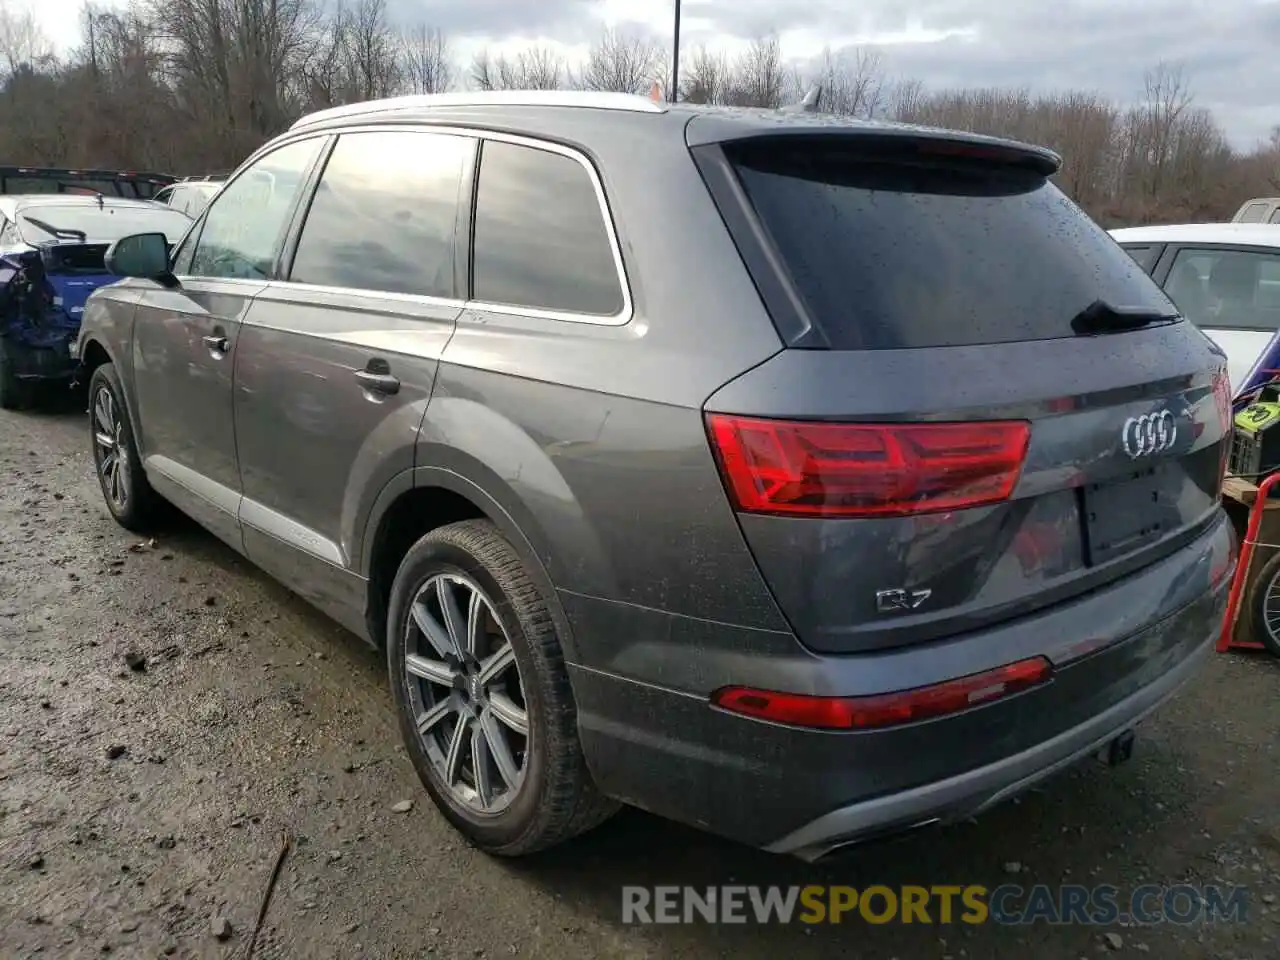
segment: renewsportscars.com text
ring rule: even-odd
[[[629,924],[783,924],[896,923],[915,924],[1088,925],[1101,926],[1121,923],[1145,925],[1245,922],[1248,902],[1247,887],[1143,885],[1125,894],[1116,886],[1050,885],[1023,886],[1010,884],[992,888],[979,885],[884,886],[728,886],[699,888],[672,886],[627,886],[622,888],[622,921]]]

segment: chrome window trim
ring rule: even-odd
[[[622,307],[617,313],[610,315],[587,314],[508,304],[493,303],[475,299],[461,300],[422,295],[299,283],[288,280],[265,281],[270,288],[321,290],[343,294],[353,294],[432,305],[455,305],[463,309],[520,317],[603,326],[625,326],[634,318],[634,303],[615,225],[599,174],[592,162],[579,149],[525,135],[520,135],[455,125],[439,125],[421,122],[400,124],[376,123],[325,129],[325,135],[339,136],[356,133],[398,131],[422,132],[467,137],[478,141],[491,140],[509,143],[558,154],[574,160],[586,171],[596,196],[599,212],[604,224],[622,296]],[[275,146],[280,147],[315,134],[311,133],[283,138]]]
[[[408,303],[434,307],[443,307],[461,310],[467,305],[464,300],[423,294],[411,294],[389,291],[372,290],[367,288],[314,284],[283,280],[271,280],[265,282],[266,290],[279,292],[287,294],[291,291],[306,292],[322,295],[359,296],[376,300]]]

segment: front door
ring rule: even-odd
[[[360,632],[364,624],[364,592],[354,548],[378,494],[395,475],[413,469],[415,440],[431,393],[439,359],[461,310],[456,227],[465,183],[469,183],[475,143],[468,137],[411,129],[349,132],[339,136],[318,180],[284,282],[272,282],[257,297],[242,331],[234,394],[237,441],[243,493],[240,516],[247,555],[339,621]]]
[[[143,464],[155,489],[224,540],[242,549],[238,515],[241,494],[234,425],[232,385],[243,321],[255,297],[273,276],[280,244],[301,191],[302,184],[322,146],[322,139],[309,139],[278,148],[245,168],[210,207],[201,223],[188,234],[175,258],[176,287],[151,287],[142,293],[135,321],[133,344],[134,381]]]

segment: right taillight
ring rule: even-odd
[[[816,517],[875,517],[961,509],[1007,500],[1017,484],[1031,431],[1026,421],[891,424],[846,424],[781,420],[710,414],[707,419],[710,436],[733,504],[742,512]]]

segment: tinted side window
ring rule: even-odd
[[[1280,224],[1280,207],[1278,207],[1272,214],[1267,223],[1274,224]]]
[[[1273,331],[1280,328],[1280,255],[1237,250],[1203,249],[1184,249],[1178,253],[1165,284],[1165,291],[1187,318],[1204,328],[1247,329]]]
[[[1265,216],[1266,205],[1262,203],[1255,203],[1248,206],[1241,215],[1239,222],[1254,223],[1262,222]]]
[[[410,131],[389,131],[341,135],[327,163],[303,227],[290,276],[293,282],[442,297],[455,297],[455,236],[461,178],[475,142],[465,137]]]
[[[622,311],[624,299],[606,225],[592,179],[581,163],[560,153],[496,141],[485,141],[482,153],[474,224],[473,298],[483,302],[594,316],[613,316]]]
[[[322,144],[322,138],[312,138],[287,144],[261,158],[229,184],[209,209],[193,254],[190,275],[217,278],[266,279],[270,276],[276,251],[304,178]]]

